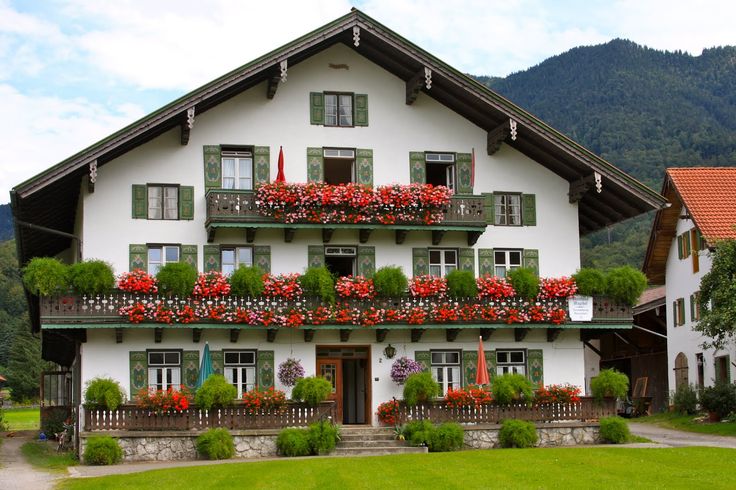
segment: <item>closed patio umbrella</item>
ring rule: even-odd
[[[282,147],[280,147],[278,161],[278,171],[276,179],[276,182],[285,182],[284,165],[284,160],[283,151]]]
[[[490,384],[490,380],[487,367],[483,346],[482,337],[479,337],[478,356],[476,379],[475,381],[478,386],[482,386],[488,384]]]
[[[199,373],[196,384],[197,389],[201,387],[204,382],[210,375],[214,373],[212,366],[212,362],[209,348],[208,343],[206,343],[203,351]]]

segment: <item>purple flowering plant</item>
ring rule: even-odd
[[[298,379],[305,377],[305,371],[298,359],[289,358],[280,364],[278,370],[278,379],[284,386],[291,387],[295,385]]]
[[[400,385],[402,385],[410,375],[423,372],[423,368],[421,364],[405,356],[400,358],[399,358],[392,364],[391,371],[391,377],[394,382]]]

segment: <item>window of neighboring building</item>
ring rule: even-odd
[[[455,390],[460,388],[461,384],[460,373],[460,351],[431,351],[431,369],[432,375],[435,380],[440,386],[442,390],[442,397],[446,394],[449,388]]]
[[[325,115],[325,126],[353,127],[353,94],[324,93]]]
[[[521,213],[521,194],[494,194],[494,224],[497,225],[518,226],[522,226]]]
[[[222,151],[221,155],[222,167],[222,189],[230,189],[253,190],[253,153],[248,150],[240,150],[236,151]]]
[[[522,250],[510,250],[496,249],[494,252],[494,274],[499,277],[504,277],[511,271],[520,268],[522,264]]]
[[[687,259],[691,253],[691,248],[690,231],[681,234],[677,236],[678,254],[678,258],[681,260]]]
[[[178,220],[178,213],[179,187],[174,185],[148,185],[147,193],[148,201],[148,219],[167,220]]]
[[[221,272],[226,275],[230,275],[241,266],[246,266],[248,267],[253,265],[253,248],[249,246],[245,247],[226,247],[221,249]]]
[[[526,375],[526,352],[523,350],[496,350],[496,368],[497,374],[501,375],[511,373]]]
[[[673,302],[673,326],[680,326],[684,325],[685,321],[685,309],[684,298],[679,298]]]
[[[151,246],[148,246],[148,263],[147,270],[149,274],[155,276],[163,265],[174,262],[179,262],[180,258],[180,247],[177,245],[155,245]]]
[[[691,321],[698,321],[700,318],[699,292],[694,292],[690,297],[690,305]]]
[[[236,389],[238,394],[238,398],[242,398],[242,394],[253,389],[256,383],[256,351],[251,350],[245,351],[224,351],[224,369],[225,377]]]
[[[325,267],[336,277],[345,277],[356,274],[356,265],[357,247],[351,246],[326,246],[324,253]]]
[[[148,382],[149,388],[159,390],[166,390],[170,387],[179,389],[181,382],[181,352],[177,351],[148,351]]]
[[[429,249],[429,274],[436,277],[444,277],[450,272],[458,268],[458,254],[456,249]]]
[[[323,150],[324,162],[324,182],[328,184],[333,185],[355,182],[355,149],[333,148],[326,148]]]
[[[438,186],[440,185],[445,186],[454,191],[455,190],[455,155],[451,153],[425,153],[426,173],[426,183]]]

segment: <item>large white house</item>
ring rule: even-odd
[[[142,267],[152,273],[169,261],[187,261],[200,271],[223,270],[254,264],[274,274],[302,272],[310,265],[325,265],[340,274],[371,275],[378,266],[399,265],[408,275],[441,274],[456,268],[493,275],[526,265],[543,277],[571,275],[580,267],[579,236],[662,206],[664,198],[514,104],[416,46],[359,11],[354,11],[209,83],[15,187],[11,194],[21,264],[36,256],[57,256],[68,262],[91,258],[107,260],[118,273]],[[103,298],[29,298],[34,330],[42,333],[44,358],[72,367],[75,404],[86,381],[98,376],[111,376],[133,393],[144,387],[195,382],[205,341],[212,351],[216,371],[225,373],[241,390],[254,385],[282,387],[274,374],[279,363],[290,357],[300,359],[307,373],[331,376],[344,424],[371,423],[379,403],[401,396],[401,388],[390,379],[389,343],[399,356],[413,357],[430,367],[444,388],[474,383],[479,335],[483,337],[492,374],[511,371],[527,374],[535,383],[570,383],[583,387],[597,372],[597,355],[583,345],[602,331],[631,328],[631,311],[596,301],[592,321],[555,323],[543,321],[510,324],[477,318],[467,321],[411,323],[405,320],[368,327],[343,323],[305,324],[297,328],[253,326],[205,319],[192,324],[131,323],[117,312],[123,297],[114,294]],[[455,193],[440,222],[378,222],[349,224],[299,219],[289,223],[261,214],[253,189],[277,178],[279,149],[283,150],[286,182],[360,183],[370,185],[425,183],[449,186]]]
[[[666,284],[668,366],[669,372],[669,385],[673,390],[684,384],[692,384],[699,387],[710,386],[721,380],[730,382],[733,378],[736,351],[733,345],[721,350],[703,349],[702,345],[709,340],[693,329],[700,317],[698,300],[701,278],[711,270],[710,248],[719,240],[736,238],[736,204],[732,197],[736,189],[736,168],[696,167],[692,168],[668,168],[661,193],[672,203],[670,207],[658,211],[653,224],[644,265],[650,284]]]

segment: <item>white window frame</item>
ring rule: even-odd
[[[345,148],[323,148],[323,156],[324,160],[343,160],[350,163],[350,182],[355,183],[356,181],[356,153],[355,149]]]
[[[221,248],[220,252],[221,264],[221,272],[226,275],[230,275],[240,267],[243,266],[249,267],[253,265],[254,261],[253,255],[254,251],[252,246],[226,246]],[[251,257],[241,257],[241,253],[245,253],[247,250],[250,256]],[[226,260],[226,254],[232,253],[232,260],[228,257]]]
[[[448,153],[430,152],[425,154],[425,165],[433,164],[437,165],[437,164],[445,166],[446,180],[446,185],[450,190],[456,191],[455,174],[456,162],[454,153]]]
[[[503,226],[522,226],[522,198],[521,194],[511,193],[494,193],[494,225]]]
[[[221,151],[221,183],[223,189],[253,190],[254,178],[254,163],[253,152],[246,150]],[[226,160],[233,160],[233,165],[232,172],[226,170]],[[241,168],[241,162],[245,162],[245,167],[249,169],[249,174],[245,172],[246,175],[242,175]]]
[[[155,275],[158,271],[162,267],[168,263],[173,263],[181,261],[181,249],[179,245],[149,245],[147,248],[147,270],[150,275]],[[160,261],[151,260],[151,252],[154,250],[160,250]],[[176,253],[176,261],[169,257],[169,252]]]
[[[444,277],[453,270],[458,269],[459,263],[459,253],[457,249],[447,248],[428,248],[429,262],[429,274],[436,277]],[[455,259],[454,263],[448,260],[447,256],[447,252],[453,252],[455,255]],[[440,252],[440,261],[433,261],[432,258],[433,252]],[[437,268],[439,268],[439,273],[437,272]]]
[[[179,186],[170,184],[149,184],[147,187],[147,218],[151,220],[179,220]],[[159,196],[153,196],[156,192]]]
[[[148,374],[148,385],[149,389],[161,390],[165,391],[170,387],[178,390],[181,386],[181,368],[182,352],[169,350],[153,350],[147,352]],[[164,355],[161,363],[151,362],[151,354],[157,355],[160,354]]]
[[[441,386],[441,396],[444,396],[450,387],[454,390],[461,388],[462,384],[461,376],[462,354],[460,350],[434,350],[430,352],[430,367],[433,379]],[[457,356],[457,362],[451,362],[447,360],[448,354]]]
[[[324,125],[330,127],[354,127],[354,93],[324,92],[324,115],[325,113]],[[342,110],[348,103],[350,107],[348,112],[343,115]],[[334,103],[331,102],[334,98]]]
[[[257,350],[225,350],[223,353],[223,369],[224,375],[228,382],[236,388],[237,392],[237,398],[241,399],[244,392],[252,390],[257,384],[257,373],[256,369],[257,361]],[[228,355],[236,354],[239,358],[236,363],[232,361],[228,362]],[[243,359],[243,355],[252,355],[253,359],[250,363]]]
[[[520,374],[526,376],[527,372],[527,352],[523,349],[501,349],[496,351],[496,373],[499,375],[510,373]]]
[[[511,271],[519,268],[523,266],[523,249],[494,249],[494,275],[500,277],[504,277]],[[501,264],[497,260],[497,254],[504,253],[504,260]],[[512,254],[518,254],[518,264],[511,260]]]

